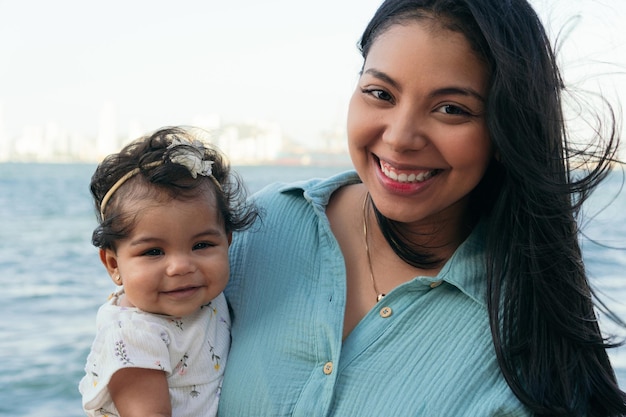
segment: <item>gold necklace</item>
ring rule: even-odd
[[[376,301],[379,302],[386,295],[378,290],[375,280],[373,272],[369,247],[368,240],[367,210],[367,203],[369,199],[369,191],[365,197],[363,205],[363,227],[365,246],[370,276],[371,281],[375,294],[377,294]]]

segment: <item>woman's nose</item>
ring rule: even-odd
[[[395,152],[402,152],[419,150],[423,148],[428,144],[427,129],[427,122],[426,118],[420,116],[418,111],[416,111],[409,106],[399,107],[390,112],[382,140]]]

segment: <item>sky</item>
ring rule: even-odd
[[[80,0],[0,0],[0,126],[9,137],[17,136],[26,127],[54,123],[77,134],[96,135],[103,108],[113,109],[117,116],[118,132],[123,135],[132,125],[146,132],[165,125],[194,124],[218,115],[224,123],[263,120],[280,124],[288,137],[313,145],[320,133],[344,128],[348,102],[356,83],[361,62],[355,43],[381,0],[241,0],[236,2],[209,0],[110,0],[103,2]],[[626,0],[535,0],[531,3],[537,8],[553,40],[559,32],[569,34],[563,43],[561,57],[567,79],[596,83],[594,75],[626,71]],[[626,97],[625,76],[601,76],[603,91],[611,95],[620,90]],[[616,66],[599,62],[614,62]]]

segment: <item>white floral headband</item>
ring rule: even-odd
[[[116,191],[127,181],[138,173],[143,169],[151,168],[161,165],[166,161],[183,166],[187,169],[194,180],[199,175],[209,177],[221,191],[221,186],[212,174],[212,166],[215,161],[203,160],[205,148],[202,142],[195,140],[192,142],[184,141],[175,137],[167,148],[163,160],[155,161],[133,169],[120,178],[107,192],[102,199],[100,206],[100,211],[101,219],[104,220],[104,213],[107,203]]]

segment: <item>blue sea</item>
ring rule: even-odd
[[[0,364],[0,416],[56,416],[77,417],[83,415],[77,384],[83,374],[83,366],[93,337],[95,316],[98,307],[114,288],[100,263],[96,250],[90,243],[91,232],[96,225],[87,184],[96,165],[82,164],[22,164],[0,163]],[[594,195],[585,210],[583,249],[593,285],[612,309],[626,321],[626,191],[622,191],[623,172],[616,172]],[[234,168],[244,178],[251,193],[272,181],[289,181],[313,177],[324,177],[342,170],[346,167],[243,166]],[[609,352],[622,386],[626,388],[626,347]],[[607,331],[616,331],[602,316]]]

